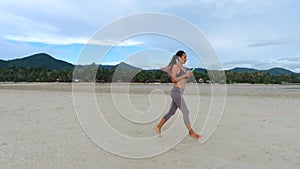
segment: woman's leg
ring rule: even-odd
[[[173,99],[172,101],[168,112],[165,116],[164,114],[164,119],[168,120],[170,117],[174,115],[178,107],[174,101]]]
[[[171,93],[173,94],[171,95],[174,103],[181,111],[183,114],[183,118],[185,125],[190,124],[189,115],[189,111],[186,104],[181,92],[180,91],[178,92]]]
[[[178,108],[182,111],[183,115],[184,122],[189,132],[189,135],[194,138],[199,140],[200,136],[193,131],[190,124],[189,115],[189,111],[186,104],[181,91],[179,88],[173,88],[171,91],[172,102],[170,106],[170,108],[167,114],[162,118],[160,122],[155,128],[155,129],[159,136],[161,133],[161,128],[168,119],[175,114],[175,113]]]
[[[161,129],[164,124],[170,117],[174,115],[178,107],[177,106],[173,100],[172,100],[168,113],[162,118],[160,122],[155,128],[156,131],[159,136],[161,133]]]
[[[201,138],[200,137],[200,135],[196,134],[191,127],[189,117],[189,111],[186,104],[181,92],[176,92],[175,94],[174,92],[172,96],[173,100],[179,109],[182,111],[183,115],[184,122],[189,132],[189,135],[194,138],[197,139]]]

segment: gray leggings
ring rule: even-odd
[[[171,91],[172,102],[171,103],[170,108],[168,112],[164,117],[167,121],[172,115],[174,115],[178,107],[182,112],[183,114],[183,117],[185,125],[186,125],[190,124],[189,115],[189,111],[187,107],[184,99],[182,95],[183,91],[178,87],[173,87]]]

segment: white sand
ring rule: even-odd
[[[225,109],[222,120],[213,136],[203,145],[188,137],[169,151],[161,155],[143,159],[132,159],[115,156],[105,151],[92,142],[82,129],[77,118],[73,104],[71,84],[41,84],[37,83],[31,84],[24,83],[22,84],[0,84],[0,169],[23,168],[27,169],[36,168],[77,169],[88,168],[118,169],[157,168],[171,169],[184,168],[194,169],[203,168],[238,168],[258,168],[278,169],[289,168],[300,168],[300,113],[299,109],[300,101],[300,86],[276,85],[228,85],[228,91]],[[96,91],[97,100],[107,121],[117,130],[132,137],[147,137],[155,135],[153,128],[158,121],[137,127],[133,124],[117,115],[110,99],[110,84],[96,84]],[[201,97],[200,110],[195,126],[195,131],[200,131],[210,104],[210,85],[200,85],[200,95],[193,94],[191,85],[186,87],[185,96],[191,111],[196,107],[190,103],[197,98]],[[130,86],[131,99],[135,108],[144,112],[150,105],[147,100],[149,92],[153,89],[160,89],[168,94],[171,86],[166,84],[158,85],[148,85],[140,84]],[[163,132],[169,128],[177,117],[173,117],[163,128]],[[118,90],[120,94],[125,90],[123,85],[119,85]],[[164,110],[168,109],[170,99],[167,94],[167,106]],[[78,84],[84,89],[84,84]]]

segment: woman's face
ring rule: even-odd
[[[180,58],[179,56],[179,61],[183,64],[185,64],[187,60],[187,58],[186,54],[183,54]]]

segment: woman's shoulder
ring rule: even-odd
[[[179,65],[178,64],[174,64],[172,67],[172,68],[179,69],[180,69]]]
[[[184,71],[185,73],[188,69],[189,68],[182,66],[182,69],[178,64],[174,64],[173,67],[175,67],[175,69],[179,71],[180,70]]]

